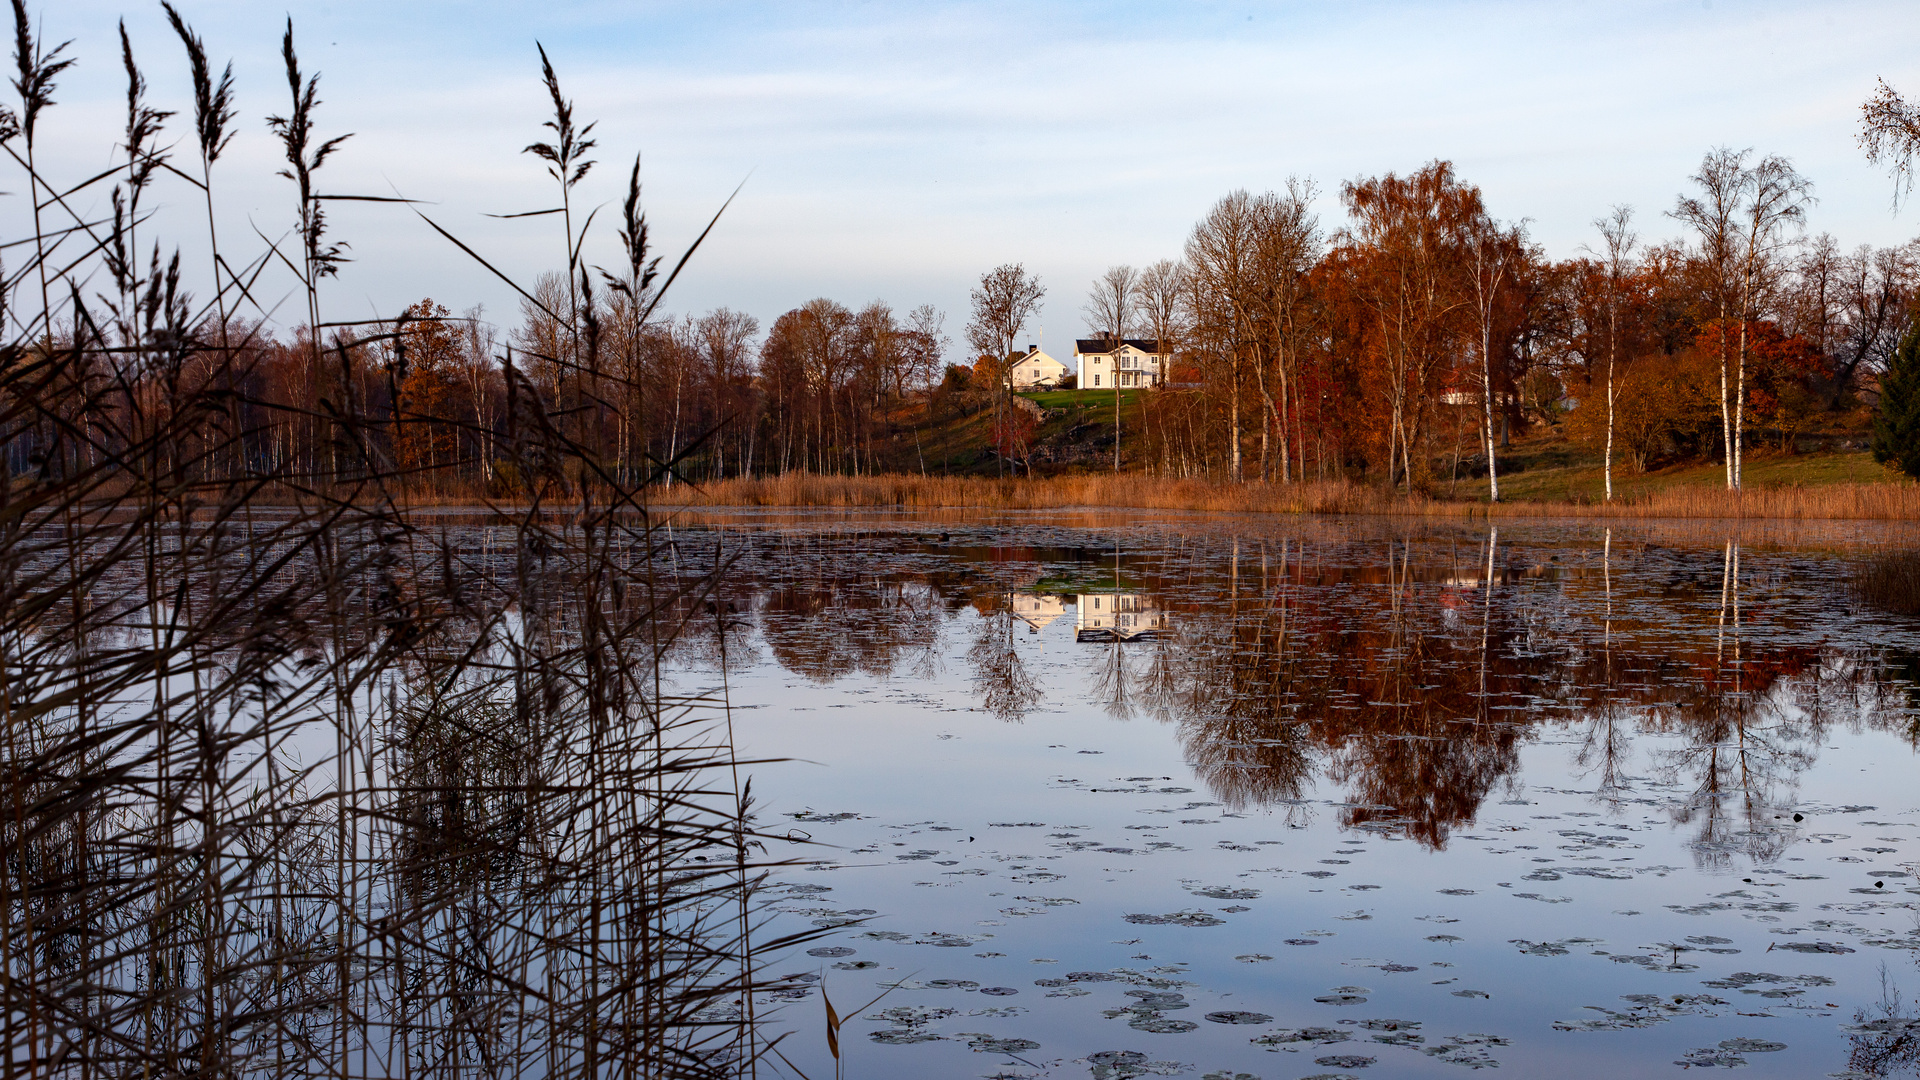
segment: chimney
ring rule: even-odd
[[[1032,354],[1033,352],[1037,351],[1034,345],[1030,343],[1027,347],[1028,354]]]

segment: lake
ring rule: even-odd
[[[675,681],[687,690],[726,684],[736,737],[751,767],[760,828],[790,838],[768,854],[801,861],[769,880],[765,932],[826,931],[763,970],[790,979],[757,1003],[790,1064],[815,1077],[833,1075],[822,995],[845,1017],[840,1046],[847,1077],[1445,1077],[1492,1066],[1525,1077],[1643,1075],[1742,1065],[1754,1076],[1899,1076],[1920,1064],[1920,783],[1920,621],[1865,608],[1848,590],[1849,566],[1874,546],[1917,544],[1908,526],[1715,522],[1480,522],[1075,514],[925,516],[744,513],[681,519],[685,549],[736,557],[716,611],[727,629],[690,632],[676,656]]]

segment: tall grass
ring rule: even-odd
[[[741,1076],[766,1049],[754,1024],[755,952],[785,944],[758,937],[751,894],[763,866],[721,696],[674,694],[662,673],[681,626],[726,580],[724,550],[695,566],[669,542],[642,488],[602,474],[549,401],[514,382],[513,423],[492,451],[519,479],[511,508],[489,529],[432,533],[395,500],[401,477],[372,434],[387,424],[315,363],[328,454],[299,468],[260,465],[234,403],[248,398],[250,325],[228,317],[262,303],[261,273],[276,261],[291,270],[312,326],[322,325],[323,286],[345,249],[330,236],[313,174],[341,142],[318,138],[316,77],[299,69],[291,26],[281,45],[293,106],[276,124],[296,190],[289,203],[300,250],[231,260],[216,247],[204,300],[160,245],[144,267],[133,244],[138,212],[92,221],[72,209],[113,183],[112,206],[135,208],[168,143],[126,40],[131,141],[125,166],[77,185],[39,174],[30,133],[48,122],[63,53],[37,45],[23,4],[14,4],[26,126],[0,115],[0,141],[36,197],[36,230],[4,284],[45,283],[36,296],[8,296],[0,376],[0,668],[0,1074],[26,1077]],[[170,9],[193,66],[202,179],[171,174],[207,192],[233,103],[197,35]],[[308,333],[309,348],[344,371],[351,340]]]
[[[1610,504],[1512,502],[1497,504],[1402,495],[1382,488],[1344,481],[1290,484],[1229,484],[1196,479],[1164,479],[1134,474],[1005,479],[915,476],[904,474],[852,477],[806,473],[790,473],[766,478],[730,479],[697,486],[681,485],[661,497],[684,506],[971,508],[1013,510],[1095,507],[1249,513],[1405,514],[1444,517],[1512,517],[1558,515],[1591,517],[1664,518],[1894,519],[1920,521],[1920,485],[1888,483],[1729,491],[1708,487],[1673,488]]]

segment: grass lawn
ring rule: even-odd
[[[1052,409],[1071,408],[1077,405],[1089,408],[1104,406],[1110,409],[1114,399],[1114,390],[1110,388],[1089,388],[1085,389],[1063,390],[1023,393],[1018,396],[1027,397],[1043,408]],[[1120,393],[1122,402],[1133,405],[1144,391],[1140,389],[1122,389]]]
[[[1894,471],[1875,463],[1866,451],[1827,451],[1788,455],[1749,446],[1743,466],[1743,485],[1749,488],[1807,486],[1841,483],[1892,482],[1902,478]],[[1501,476],[1502,499],[1515,500],[1600,502],[1604,496],[1604,474],[1599,462],[1534,467]],[[1624,462],[1616,461],[1614,484],[1617,500],[1679,486],[1724,486],[1724,466],[1719,463],[1693,463],[1635,475]],[[1486,480],[1461,481],[1460,493],[1476,488],[1484,495]]]

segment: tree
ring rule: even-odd
[[[708,398],[708,422],[711,426],[712,475],[724,479],[726,467],[726,431],[739,430],[743,442],[752,427],[733,423],[746,406],[738,398],[736,390],[748,376],[754,338],[759,334],[759,321],[752,316],[723,307],[702,316],[695,325],[699,338]],[[744,474],[747,452],[743,444],[736,448],[736,470]]]
[[[390,352],[394,422],[393,442],[396,461],[405,472],[424,472],[452,462],[457,455],[458,441],[451,407],[453,396],[462,389],[462,345],[447,308],[428,299],[408,307],[399,319]]]
[[[1604,458],[1605,501],[1611,502],[1613,497],[1613,463],[1617,388],[1616,377],[1619,361],[1620,312],[1622,283],[1632,270],[1632,253],[1638,237],[1630,228],[1632,210],[1629,205],[1616,205],[1609,216],[1595,219],[1594,224],[1600,231],[1603,238],[1606,281],[1605,300],[1606,342],[1606,436]]]
[[[1701,198],[1681,197],[1670,215],[1694,227],[1701,237],[1703,256],[1710,271],[1719,321],[1739,328],[1731,343],[1721,335],[1722,425],[1728,490],[1740,489],[1746,392],[1747,324],[1756,318],[1773,287],[1787,229],[1803,225],[1806,205],[1811,202],[1811,183],[1797,173],[1787,159],[1773,154],[1750,167],[1745,164],[1751,150],[1734,151],[1724,147],[1708,152],[1694,181],[1703,189]]]
[[[1738,260],[1739,232],[1737,222],[1740,210],[1745,158],[1750,151],[1735,152],[1725,146],[1708,152],[1698,173],[1690,178],[1702,189],[1699,197],[1681,197],[1669,215],[1695,228],[1701,242],[1701,262],[1708,275],[1712,302],[1719,322],[1726,323],[1734,306],[1732,281]],[[1720,359],[1720,410],[1726,485],[1729,490],[1737,488],[1732,413],[1727,395],[1731,358],[1726,354],[1724,334]]]
[[[1107,342],[1109,351],[1116,352],[1127,335],[1133,331],[1141,300],[1140,274],[1132,266],[1118,265],[1109,268],[1090,288],[1083,310],[1090,329]],[[1117,367],[1113,373],[1115,442],[1113,467],[1116,474],[1121,470],[1121,380]]]
[[[1485,448],[1487,455],[1490,502],[1499,502],[1493,415],[1493,345],[1501,288],[1514,273],[1515,264],[1526,257],[1523,226],[1503,229],[1482,209],[1467,226],[1465,252],[1472,275],[1471,286],[1478,334]]]
[[[1143,332],[1153,339],[1155,348],[1160,358],[1160,378],[1163,385],[1171,379],[1173,365],[1185,334],[1182,319],[1186,280],[1184,266],[1172,260],[1161,259],[1141,271],[1139,287],[1139,319]],[[1158,394],[1148,395],[1146,415],[1150,434],[1152,419],[1164,411],[1155,407],[1161,399]],[[1164,454],[1167,443],[1164,416],[1161,416],[1160,441],[1163,453],[1162,466],[1168,464]]]
[[[1021,263],[1002,265],[982,276],[979,286],[971,291],[972,317],[966,329],[968,341],[976,353],[992,358],[997,369],[994,373],[996,428],[1004,428],[1012,397],[1011,372],[1007,359],[1014,350],[1028,321],[1036,314],[1046,291],[1038,277],[1028,275]],[[1004,475],[1004,456],[1000,462],[1000,471]]]
[[[1893,464],[1909,476],[1920,480],[1920,319],[1913,319],[1899,347],[1889,360],[1880,380],[1880,395],[1873,426],[1871,452],[1877,462]]]
[[[1861,129],[1857,139],[1871,164],[1888,166],[1895,184],[1894,199],[1896,209],[1901,195],[1912,192],[1914,159],[1920,156],[1920,107],[1906,101],[1882,79],[1877,81],[1877,89],[1861,107]]]
[[[1285,194],[1267,193],[1255,201],[1255,278],[1254,301],[1260,327],[1258,337],[1260,360],[1254,371],[1264,404],[1261,469],[1264,480],[1268,472],[1268,428],[1277,427],[1281,482],[1292,482],[1292,457],[1289,419],[1298,417],[1297,373],[1301,344],[1311,322],[1307,302],[1311,272],[1323,252],[1317,218],[1310,209],[1318,190],[1311,180],[1289,177]],[[1267,381],[1269,367],[1277,375],[1278,402]]]
[[[1367,326],[1375,371],[1362,374],[1386,379],[1388,482],[1398,471],[1411,489],[1416,485],[1414,447],[1423,441],[1431,398],[1445,369],[1460,353],[1460,313],[1470,301],[1461,277],[1463,230],[1485,212],[1479,189],[1457,179],[1450,162],[1437,161],[1404,178],[1393,174],[1344,184],[1342,194],[1353,222],[1346,237],[1350,284],[1373,325]]]
[[[1749,327],[1759,316],[1763,298],[1776,287],[1778,257],[1786,243],[1785,231],[1804,227],[1806,205],[1812,201],[1811,182],[1800,176],[1786,159],[1776,155],[1765,158],[1748,173],[1746,210],[1743,224],[1737,383],[1735,395],[1733,487],[1741,487],[1741,461],[1748,360],[1750,350]]]
[[[1243,189],[1221,198],[1194,229],[1185,246],[1185,257],[1189,318],[1195,341],[1216,383],[1225,379],[1228,408],[1227,474],[1235,483],[1242,479],[1242,413],[1240,397],[1248,351],[1252,347],[1253,313],[1250,308],[1257,236],[1254,201]]]

